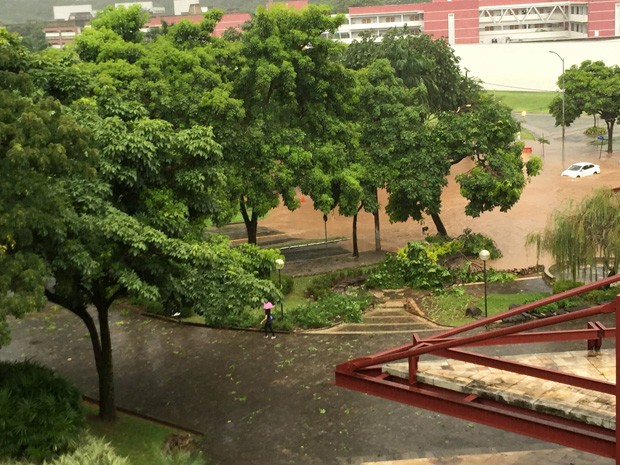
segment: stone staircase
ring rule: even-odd
[[[373,291],[375,299],[377,303],[374,308],[366,312],[362,323],[343,323],[329,328],[312,331],[312,333],[331,334],[359,334],[416,333],[435,332],[442,327],[421,316],[423,313],[418,309],[413,300],[405,297],[403,290]]]

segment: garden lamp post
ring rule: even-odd
[[[281,271],[283,268],[285,263],[283,258],[279,258],[275,260],[275,264],[277,271],[278,269],[279,283],[280,290],[282,293],[282,288]],[[283,309],[283,295],[282,298],[280,302],[281,312],[281,316],[282,320],[284,318]]]
[[[562,61],[562,163],[564,166],[565,150],[565,90],[564,81],[565,63],[564,58],[554,51],[550,51],[548,52],[554,54]]]
[[[484,301],[485,319],[488,315],[487,292],[487,279],[486,266],[486,262],[490,257],[490,251],[484,249],[479,252],[479,258],[483,263],[483,269],[484,291]]]

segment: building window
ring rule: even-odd
[[[371,18],[362,18],[362,24],[371,24],[372,22]]]
[[[392,23],[396,21],[395,17],[391,16],[392,17],[387,17],[385,18],[385,22],[390,23]]]

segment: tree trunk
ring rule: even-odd
[[[107,307],[102,311],[97,309],[100,329],[98,333],[94,320],[83,306],[68,307],[68,309],[82,320],[87,328],[90,337],[98,375],[99,387],[99,416],[102,420],[109,421],[114,421],[116,418],[116,412],[114,388],[112,356],[112,352]],[[55,299],[50,299],[53,303]]]
[[[377,211],[373,212],[375,231],[375,250],[377,251],[381,251],[381,245],[380,228],[379,207],[377,191],[375,191],[375,195],[377,208]]]
[[[249,214],[242,198],[240,201],[240,211],[242,215],[246,229],[248,243],[253,244],[257,244],[257,229],[258,217],[253,210],[251,218]]]
[[[608,142],[607,153],[613,153],[613,133],[615,121],[615,119],[610,119],[612,120],[606,120],[606,124],[608,133]]]
[[[437,214],[431,214],[431,217],[434,223],[436,228],[439,235],[447,237],[448,235],[447,231],[439,215]]]
[[[100,405],[99,416],[103,421],[114,421],[116,417],[115,397],[112,352],[111,338],[109,326],[109,305],[104,308],[98,308],[99,327],[101,342],[101,362],[97,367],[99,378],[99,401]]]
[[[353,256],[357,258],[359,257],[358,243],[357,238],[357,222],[358,214],[356,213],[353,217],[352,237],[353,245]]]

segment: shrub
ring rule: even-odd
[[[71,383],[55,375],[53,371],[31,361],[13,363],[7,362],[0,363],[0,458],[7,457],[37,461],[48,460],[59,454],[65,453],[75,448],[77,439],[85,426],[85,413],[83,409],[81,394]]]
[[[317,301],[293,308],[287,312],[287,318],[294,326],[308,329],[328,326],[340,322],[361,322],[364,310],[370,305],[371,297],[368,293],[364,293],[352,295],[348,294],[337,294],[331,293],[320,297]]]
[[[339,282],[344,279],[351,277],[361,276],[364,274],[364,270],[360,269],[349,269],[318,275],[314,278],[312,280],[308,285],[305,292],[306,297],[316,300],[326,295],[331,293],[331,289]]]
[[[52,465],[129,465],[130,462],[127,458],[119,457],[109,443],[105,443],[103,439],[88,436],[86,442],[78,447],[73,453],[61,456],[49,464]]]
[[[462,243],[462,252],[467,255],[478,257],[479,252],[484,249],[488,250],[490,253],[490,258],[493,259],[501,258],[503,256],[501,252],[497,247],[492,239],[485,236],[479,233],[474,233],[470,228],[466,228],[461,236],[456,239]]]
[[[594,126],[586,129],[584,132],[585,135],[590,136],[607,135],[607,130],[605,127],[599,126]]]
[[[281,278],[281,283],[282,287],[281,291],[284,297],[293,291],[294,287],[294,279],[290,276],[283,273],[279,276],[277,272],[271,275],[270,279],[274,284],[276,288],[280,290],[280,276]]]
[[[578,281],[566,280],[553,281],[552,288],[553,294],[557,294],[583,285],[585,283]]]
[[[371,269],[366,280],[365,285],[367,288],[384,289],[394,289],[403,287],[405,285],[404,278],[399,262],[395,254],[387,253],[384,261],[380,264]]]

